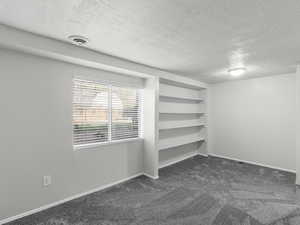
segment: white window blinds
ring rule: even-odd
[[[118,140],[122,139],[135,138],[139,136],[139,123],[140,119],[139,108],[139,98],[138,91],[134,89],[131,89],[119,87],[112,87],[112,134],[112,140]]]
[[[104,85],[94,81],[90,81],[79,79],[73,79],[73,142],[74,146],[77,146],[89,144],[95,144],[104,142],[108,142],[139,137],[140,129],[140,97],[139,90],[130,88],[112,86],[110,85]]]

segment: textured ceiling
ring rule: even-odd
[[[248,69],[244,78],[294,72],[296,64],[300,62],[300,0],[294,0],[154,0],[28,0],[24,1],[16,0],[0,0],[0,23],[8,25],[35,33],[66,41],[68,36],[74,34],[84,35],[90,39],[89,48],[108,54],[208,82],[216,82],[233,79],[227,73],[228,68],[244,66]]]

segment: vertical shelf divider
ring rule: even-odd
[[[158,123],[159,113],[158,109],[159,97],[159,77],[152,77],[145,80],[144,96],[143,113],[143,118],[144,128],[143,132],[144,144],[144,162],[143,160],[144,166],[144,174],[149,177],[153,179],[157,179],[159,175],[158,174],[159,165],[158,150]]]

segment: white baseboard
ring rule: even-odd
[[[296,173],[296,171],[295,170],[291,170],[278,167],[274,166],[272,166],[265,164],[255,162],[251,161],[243,160],[235,158],[225,156],[212,153],[210,153],[209,156],[210,156],[226,159],[236,161],[242,162],[254,165],[265,167],[269,168],[283,171],[292,173]]]
[[[146,173],[143,173],[143,175],[149,178],[154,179],[154,180],[159,179],[159,176],[153,176]]]
[[[201,156],[208,157],[209,155],[208,154],[200,153],[197,154]]]
[[[113,186],[124,182],[140,176],[144,175],[144,173],[139,173],[134,175],[115,182],[105,185],[103,185],[97,188],[81,193],[77,194],[61,200],[45,205],[35,209],[30,210],[20,214],[1,220],[0,221],[0,225],[28,216],[39,212],[53,207],[64,203],[81,197],[94,193]]]

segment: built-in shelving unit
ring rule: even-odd
[[[144,170],[145,175],[154,178],[158,178],[159,174],[159,169],[199,154],[206,154],[206,130],[208,125],[206,121],[206,84],[201,82],[184,77],[163,72],[156,77],[150,77],[145,80],[144,97],[143,118],[144,128],[143,133],[144,141],[144,152],[143,156]]]
[[[158,147],[159,168],[163,167],[195,155],[201,153],[206,153],[205,145],[206,137],[206,87],[203,85],[191,82],[185,82],[184,78],[175,81],[170,79],[161,78],[159,81],[159,101],[158,108],[159,116],[158,127],[159,135],[157,149]]]

